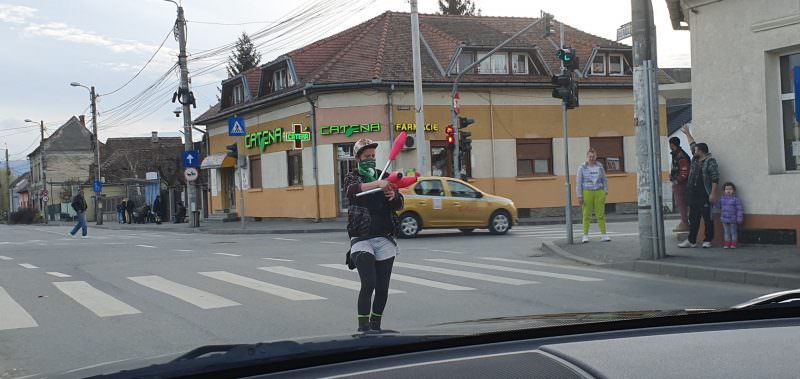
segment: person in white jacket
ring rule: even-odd
[[[607,234],[605,215],[605,207],[606,197],[608,193],[608,181],[602,164],[596,161],[597,155],[595,149],[590,147],[587,153],[587,161],[580,165],[577,172],[576,185],[576,194],[582,207],[583,221],[583,233],[582,242],[585,243],[589,242],[588,232],[590,227],[592,212],[594,211],[600,231],[602,235],[602,241],[611,241]]]

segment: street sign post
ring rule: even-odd
[[[187,151],[183,151],[182,155],[183,167],[200,167],[201,162],[199,156],[199,151],[195,150],[191,150]]]
[[[228,136],[246,136],[246,130],[245,121],[243,117],[229,117],[228,120]]]
[[[46,203],[50,202],[49,201],[49,195],[47,190],[45,188],[42,193],[42,201]]]
[[[99,180],[95,180],[93,185],[93,189],[95,193],[98,193],[102,191],[102,186],[103,188],[102,182]]]
[[[632,36],[632,22],[627,22],[629,23],[624,24],[617,29],[617,37],[616,42],[623,40]]]
[[[192,167],[187,167],[184,172],[185,179],[189,182],[192,182],[197,180],[198,176],[198,172],[196,168]]]

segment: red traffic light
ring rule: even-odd
[[[445,128],[445,133],[448,135],[452,135],[454,132],[454,127],[451,125],[447,125],[446,130]]]
[[[446,141],[448,145],[453,145],[455,139],[453,135],[449,135],[446,137]]]

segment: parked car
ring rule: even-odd
[[[415,185],[400,190],[405,198],[405,205],[400,215],[400,236],[406,238],[414,237],[423,229],[433,229],[456,228],[465,233],[469,233],[476,229],[488,229],[491,234],[506,234],[518,220],[517,210],[513,202],[509,199],[487,193],[462,180],[448,177],[432,177],[420,177]]]

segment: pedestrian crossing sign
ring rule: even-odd
[[[245,121],[243,117],[235,117],[233,116],[228,119],[228,124],[229,136],[246,136],[246,130]]]

